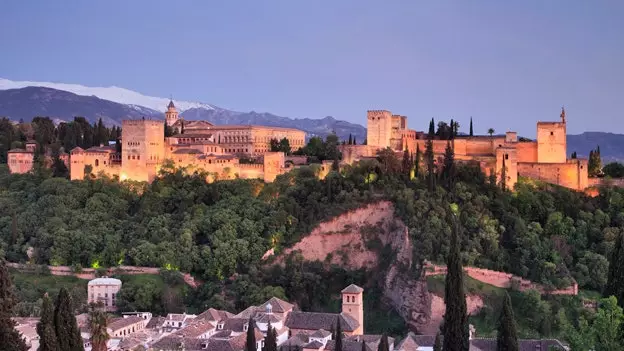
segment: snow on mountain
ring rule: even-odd
[[[89,87],[77,84],[56,83],[48,82],[16,81],[0,78],[0,90],[14,89],[18,89],[30,86],[41,87],[46,87],[58,90],[68,91],[77,95],[86,96],[95,96],[99,98],[123,104],[126,104],[140,112],[143,106],[158,111],[166,112],[166,107],[170,100],[166,98],[147,96],[134,91],[114,86],[108,87]],[[216,108],[212,105],[198,102],[182,101],[175,100],[175,104],[179,111],[183,111],[193,108],[212,110]]]

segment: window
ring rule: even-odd
[[[509,159],[509,155],[507,154],[505,154],[505,159]]]
[[[551,131],[550,134],[551,136],[554,135],[554,132]]]
[[[95,162],[95,166],[98,167],[99,165],[99,159],[96,159]]]

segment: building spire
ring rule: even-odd
[[[562,108],[561,113],[560,115],[562,123],[565,123],[566,122],[565,115],[565,110],[563,105]]]

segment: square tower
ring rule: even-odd
[[[363,289],[356,285],[352,284],[347,287],[341,291],[342,297],[342,313],[348,315],[354,319],[359,323],[358,327],[353,331],[352,335],[364,335],[364,324],[363,301]]]
[[[165,159],[164,134],[164,125],[162,121],[144,120],[123,120],[122,125],[122,170],[120,176],[122,180],[126,179],[140,181],[152,181],[156,175],[158,166]]]
[[[382,110],[371,110],[367,112],[367,145],[381,149],[384,149],[391,146],[392,130],[392,115],[390,111]]]

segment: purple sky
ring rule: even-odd
[[[624,133],[624,117],[621,106],[624,95],[624,0],[423,1],[335,0],[164,1],[150,0],[81,1],[5,0],[0,11],[0,77],[15,80],[52,81],[97,86],[116,85],[151,95],[201,101],[240,111],[265,111],[284,116],[320,118],[329,115],[364,125],[367,109],[385,109],[408,116],[411,129],[426,130],[430,117],[447,120],[455,117],[467,131],[470,116],[474,117],[475,133],[485,133],[490,126],[501,132],[512,129],[532,138],[537,120],[557,120],[562,105],[566,106],[569,133],[597,130]]]

